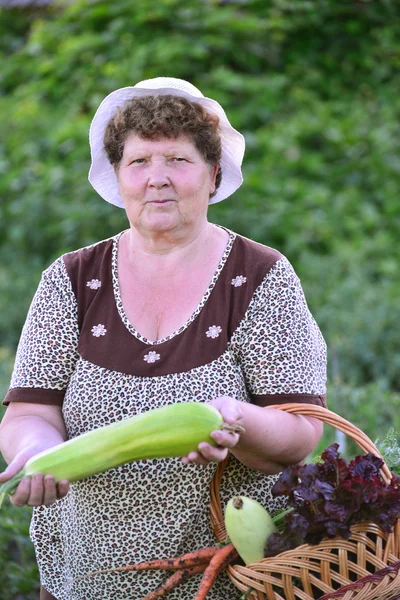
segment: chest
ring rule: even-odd
[[[142,335],[150,340],[159,340],[172,334],[185,324],[191,317],[207,295],[208,289],[212,282],[218,263],[218,256],[213,260],[212,258],[195,265],[182,266],[178,272],[166,274],[160,270],[150,271],[140,269],[130,270],[126,264],[119,265],[119,275],[121,299],[126,316],[133,327]]]

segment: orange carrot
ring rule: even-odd
[[[184,582],[192,576],[205,570],[207,564],[202,564],[185,569],[181,569],[177,570],[158,588],[144,597],[142,600],[155,600],[159,598],[163,597],[170,592],[176,587],[180,584]]]
[[[119,572],[138,571],[155,569],[166,570],[170,570],[187,568],[202,564],[209,563],[210,559],[220,550],[219,546],[208,547],[202,548],[175,558],[155,559],[135,564],[95,571],[81,578],[85,578],[101,574],[105,574],[113,572]]]
[[[136,564],[134,570],[165,569],[165,570],[186,568],[209,562],[212,557],[219,551],[220,547],[216,546],[202,548],[175,558],[165,559],[157,559]]]
[[[231,563],[234,559],[238,557],[238,553],[232,543],[222,547],[221,547],[217,553],[213,556],[204,572],[197,595],[193,600],[205,600],[206,597],[217,577],[219,573]]]

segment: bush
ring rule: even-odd
[[[325,1],[317,4],[295,0],[200,2],[189,5],[182,0],[136,1],[134,11],[129,0],[86,2],[77,0],[37,18],[5,19],[3,29],[11,43],[0,45],[0,53],[7,57],[0,80],[0,114],[5,115],[0,144],[0,216],[0,315],[0,338],[14,350],[28,306],[43,268],[60,254],[111,235],[128,226],[123,212],[100,200],[88,184],[89,152],[87,137],[90,121],[101,99],[112,90],[145,78],[165,74],[189,79],[223,104],[232,122],[246,136],[247,150],[244,165],[245,184],[227,201],[210,208],[210,219],[285,252],[300,275],[311,307],[325,335],[331,352],[330,375],[337,367],[343,380],[359,387],[378,378],[399,392],[399,359],[396,351],[400,312],[396,297],[400,252],[397,242],[400,216],[398,141],[399,96],[398,43],[394,24],[400,16],[400,6],[383,0],[372,3]]]

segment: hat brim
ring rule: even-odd
[[[104,99],[97,110],[90,126],[89,137],[92,161],[88,178],[90,183],[100,196],[108,202],[119,207],[124,207],[118,188],[118,183],[114,168],[110,163],[104,148],[104,134],[107,123],[114,115],[117,108],[122,106],[134,97],[141,97],[156,94],[182,96],[200,104],[210,113],[215,114],[220,118],[221,151],[221,159],[220,163],[222,174],[221,183],[215,195],[210,199],[209,203],[213,204],[221,201],[233,194],[240,186],[243,181],[241,169],[245,147],[245,141],[243,135],[231,126],[225,112],[218,102],[209,98],[193,95],[181,89],[166,87],[154,89],[132,86],[128,86],[114,91]]]

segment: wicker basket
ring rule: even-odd
[[[394,531],[388,535],[373,523],[360,524],[352,527],[352,535],[347,541],[341,538],[327,539],[317,545],[305,545],[250,565],[235,565],[228,567],[227,572],[230,579],[243,593],[249,592],[248,600],[313,600],[317,597],[321,600],[335,599],[342,600],[386,600],[400,598],[400,521],[398,520]],[[318,406],[292,403],[272,406],[291,413],[315,417],[348,435],[366,453],[370,452],[381,456],[371,440],[359,429],[346,420],[327,409]],[[220,481],[226,462],[220,464],[211,485],[211,522],[217,542],[223,542],[227,538],[219,492]],[[380,471],[386,483],[390,481],[391,474],[385,463]]]

